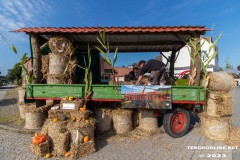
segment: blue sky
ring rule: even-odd
[[[18,29],[22,27],[32,27],[53,26],[57,27],[76,26],[150,26],[183,25],[206,25],[207,28],[212,28],[214,25],[214,32],[208,32],[206,35],[212,36],[214,38],[223,31],[223,36],[218,44],[219,50],[220,66],[225,66],[226,57],[229,57],[231,64],[235,67],[240,65],[240,15],[240,1],[236,0],[164,0],[103,0],[99,1],[93,0],[0,0],[0,32],[12,42],[18,49],[19,53],[29,52],[29,40],[27,35],[23,33],[10,33],[7,31]],[[0,70],[4,76],[7,70],[13,66],[18,60],[18,59],[8,48],[4,43],[0,42]],[[150,59],[159,53],[145,54],[137,54],[119,54],[118,65],[126,65],[137,61],[140,59]]]

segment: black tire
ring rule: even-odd
[[[163,120],[163,126],[166,133],[170,136],[174,138],[178,138],[183,136],[188,132],[190,125],[190,115],[189,111],[182,109],[178,108],[172,111],[173,112],[167,113],[165,114]],[[180,120],[176,123],[176,121],[172,121],[178,119],[179,119],[180,116]],[[182,123],[180,122],[181,120],[182,122]],[[179,130],[176,129],[179,128]],[[176,125],[174,125],[175,123]],[[181,126],[182,124],[182,128]],[[180,129],[179,127],[180,125]],[[185,118],[182,118],[183,117]]]

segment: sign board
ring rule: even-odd
[[[172,107],[171,87],[171,86],[150,85],[149,86],[131,85],[130,85],[121,85],[121,93],[124,97],[122,100],[121,107],[124,108],[139,108],[158,109],[171,109]]]
[[[69,109],[74,110],[75,108],[75,103],[64,103],[61,105],[63,105],[62,109]]]

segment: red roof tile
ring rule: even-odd
[[[93,33],[97,32],[102,29],[105,28],[106,33],[107,32],[113,33],[120,32],[129,32],[127,33],[136,32],[148,32],[152,33],[165,32],[201,32],[210,31],[204,26],[153,26],[139,27],[141,26],[135,27],[115,27],[111,26],[113,27],[64,27],[45,27],[35,28],[37,27],[31,28],[23,28],[16,30],[15,30],[11,32],[16,32],[35,33]]]

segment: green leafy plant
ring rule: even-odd
[[[88,98],[89,98],[90,94],[91,96],[92,90],[92,72],[90,68],[91,66],[91,55],[89,45],[88,48],[88,62],[87,64],[85,56],[83,57],[84,59],[84,64],[85,66],[83,67],[79,65],[77,66],[79,67],[84,70],[85,70],[85,72],[84,81],[86,85],[85,88],[85,97]]]
[[[16,64],[18,64],[21,67],[24,74],[25,79],[27,84],[31,84],[35,78],[35,76],[28,72],[28,71],[25,65],[27,61],[27,56],[26,58],[27,53],[24,53],[22,57],[20,58],[16,47],[14,46],[16,45],[11,44],[0,32],[1,38],[2,36],[2,41],[5,42],[15,55],[19,58],[20,62]]]
[[[201,67],[202,67],[201,69],[203,73],[203,80],[207,81],[206,80],[207,76],[207,69],[212,60],[217,56],[218,52],[218,50],[215,50],[213,54],[211,54],[212,49],[214,48],[220,39],[222,35],[222,33],[221,33],[212,44],[207,51],[203,51],[204,56],[206,57],[205,59],[201,58],[201,52],[200,52],[205,41],[202,43],[201,44],[202,37],[197,41],[195,41],[195,37],[190,38],[189,42],[187,43],[190,48],[189,49],[190,58],[193,65],[194,67],[195,61],[198,55],[200,57]],[[190,76],[190,79],[193,79],[194,77],[194,72],[193,75]],[[190,49],[193,49],[192,53]]]
[[[101,46],[102,47],[99,47],[95,46],[95,47],[103,56],[104,61],[112,67],[113,84],[115,84],[115,66],[118,56],[118,47],[115,49],[114,56],[112,60],[110,58],[110,47],[109,42],[106,36],[106,33],[105,28],[103,31],[99,31],[100,39],[98,36],[97,39],[98,41]]]

